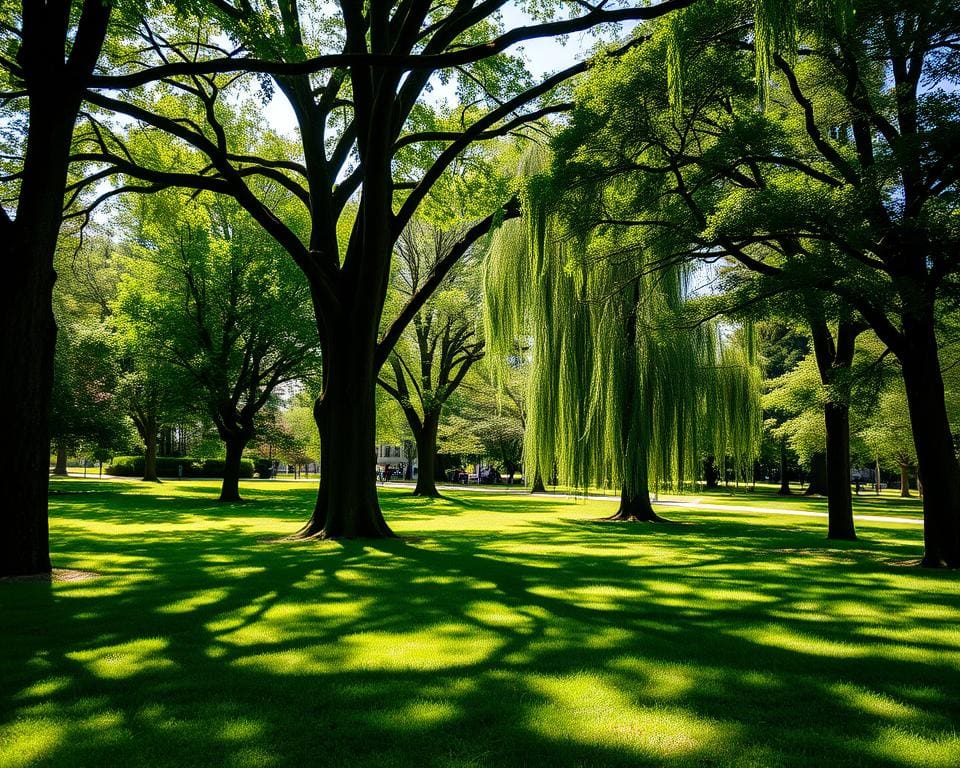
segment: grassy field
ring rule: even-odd
[[[97,573],[91,580],[0,582],[0,766],[542,766],[960,766],[960,581],[957,574],[915,569],[922,531],[917,525],[860,524],[861,542],[827,543],[820,519],[664,507],[672,525],[618,525],[595,522],[612,504],[462,491],[435,502],[410,499],[398,489],[383,489],[385,514],[404,541],[278,544],[269,540],[295,531],[309,513],[312,485],[248,481],[245,504],[219,505],[214,482],[138,483],[71,480],[55,482],[50,524],[56,567]]]
[[[675,503],[686,504],[698,499],[704,503],[731,506],[746,505],[827,514],[827,499],[822,496],[805,496],[802,489],[795,484],[791,487],[792,495],[786,497],[778,495],[779,485],[768,483],[758,483],[754,486],[744,485],[737,486],[731,483],[729,487],[707,490],[699,485],[695,491],[688,488],[683,493],[667,492],[660,494],[659,499]],[[852,496],[855,515],[870,515],[891,516],[922,519],[922,501],[913,490],[909,498],[901,498],[899,489],[883,489],[879,495],[864,486],[860,494]],[[548,492],[563,495],[583,496],[583,490],[568,486],[548,486]],[[591,487],[586,494],[590,496],[600,496],[615,500],[619,498],[619,491]],[[495,490],[522,493],[526,489],[519,488],[480,486],[483,491]],[[391,481],[388,487],[414,485],[411,481]]]

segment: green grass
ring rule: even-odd
[[[738,489],[732,486],[728,489],[724,488],[687,495],[700,499],[703,503],[731,505],[752,505],[770,508],[827,513],[827,498],[820,496],[805,497],[798,487],[793,487],[793,495],[786,497],[777,495],[778,486],[766,484],[757,484],[756,489],[750,490],[742,486]],[[862,488],[860,495],[852,495],[854,515],[869,515],[888,516],[921,519],[923,503],[914,490],[910,498],[901,498],[898,489],[883,489],[879,495],[871,489]]]
[[[747,505],[788,510],[827,513],[827,498],[822,496],[805,496],[802,489],[796,484],[791,484],[792,496],[778,496],[779,484],[758,482],[754,485],[746,484],[723,486],[708,491],[699,483],[695,490],[688,485],[683,492],[669,491],[660,494],[659,498],[673,502],[688,503],[698,499],[707,504],[722,504],[726,506]],[[898,489],[883,489],[879,495],[870,488],[862,486],[860,494],[852,496],[855,515],[869,515],[890,516],[922,519],[922,500],[913,489],[909,498],[902,498]],[[619,498],[619,491],[606,488],[590,487],[587,492],[589,496],[603,496],[613,500]],[[582,489],[562,485],[546,487],[549,493],[583,495]],[[492,490],[522,492],[523,486],[511,489],[504,486],[483,486],[483,490]],[[402,481],[391,481],[399,485]]]
[[[540,766],[944,766],[960,765],[960,584],[955,573],[923,571],[903,564],[920,555],[919,526],[862,524],[860,542],[827,543],[821,519],[664,507],[674,525],[617,525],[594,522],[611,504],[461,491],[435,502],[414,500],[389,487],[381,493],[387,517],[404,542],[272,543],[265,540],[293,532],[305,519],[315,490],[309,484],[245,482],[248,504],[219,505],[216,483],[59,481],[52,499],[51,532],[56,567],[98,572],[89,582],[0,582],[0,765],[115,766]]]

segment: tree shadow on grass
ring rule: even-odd
[[[109,538],[81,526],[56,528],[55,547],[70,564],[101,562],[103,577],[87,584],[0,586],[0,619],[7,647],[0,662],[6,695],[0,698],[0,737],[13,764],[82,765],[562,765],[951,765],[960,678],[960,638],[951,630],[960,614],[960,599],[953,576],[886,568],[855,548],[842,567],[805,552],[825,544],[818,530],[715,519],[686,526],[609,526],[570,518],[576,508],[544,502],[518,508],[468,497],[451,522],[446,506],[427,524],[422,504],[396,515],[420,541],[258,543],[265,525],[293,525],[307,496],[280,494],[256,516],[212,521],[205,512],[172,528],[142,529],[143,520],[168,521],[166,502],[145,499]],[[892,557],[916,544],[916,532],[877,545]],[[76,520],[94,512],[71,507],[66,516]],[[465,529],[436,527],[460,521]]]

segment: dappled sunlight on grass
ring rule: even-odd
[[[628,750],[655,759],[670,759],[683,755],[700,753],[705,755],[717,749],[724,741],[722,726],[684,709],[661,705],[638,706],[627,692],[620,689],[617,680],[594,674],[583,672],[559,677],[530,676],[528,686],[544,700],[527,708],[528,726],[534,731],[554,740],[578,742],[608,749]]]
[[[826,657],[832,659],[848,659],[868,656],[875,650],[865,644],[834,641],[814,635],[792,631],[783,625],[768,625],[758,629],[746,629],[732,634],[758,644],[791,651],[795,653]]]
[[[56,747],[60,746],[64,738],[64,730],[56,720],[27,715],[0,731],[0,767],[28,765],[52,753]]]
[[[166,670],[177,665],[163,654],[169,644],[165,639],[151,638],[104,646],[89,650],[67,653],[65,657],[80,662],[93,675],[100,678],[115,679],[131,677],[161,670]]]
[[[955,732],[951,735],[922,733],[907,727],[889,726],[881,729],[875,738],[868,742],[861,741],[865,751],[876,762],[891,761],[898,765],[921,766],[932,768],[956,768],[960,754],[960,738]]]
[[[611,502],[452,491],[439,500],[414,499],[397,487],[380,490],[387,520],[402,539],[378,542],[283,541],[307,519],[316,492],[311,484],[256,482],[243,486],[247,504],[218,505],[214,482],[58,481],[50,508],[55,566],[96,572],[92,581],[0,583],[1,678],[8,695],[0,698],[0,766],[65,765],[271,766],[321,764],[361,766],[545,765],[696,766],[957,766],[960,761],[956,724],[960,718],[960,584],[956,574],[903,567],[920,552],[920,527],[860,525],[860,542],[827,542],[822,519],[665,506],[670,525],[602,524]]]

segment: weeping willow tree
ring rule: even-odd
[[[588,222],[567,221],[549,204],[555,197],[545,171],[550,158],[541,147],[526,152],[519,174],[527,179],[523,219],[505,222],[493,236],[484,271],[485,324],[492,360],[507,360],[518,336],[531,338],[532,361],[525,445],[525,465],[556,469],[566,482],[581,487],[597,485],[621,489],[621,506],[612,519],[658,521],[650,500],[651,489],[679,489],[694,476],[702,455],[731,456],[737,473],[750,475],[761,429],[758,371],[748,349],[732,345],[716,322],[691,322],[688,309],[690,274],[681,263],[670,264],[632,228],[590,227]]]

